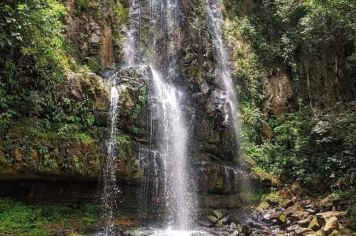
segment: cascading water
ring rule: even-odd
[[[222,88],[226,93],[226,100],[225,107],[226,117],[225,121],[227,122],[231,121],[234,133],[237,149],[236,161],[243,165],[244,160],[241,157],[240,149],[241,145],[240,128],[240,117],[238,107],[238,100],[233,81],[231,76],[232,70],[230,65],[230,58],[223,39],[223,17],[221,9],[221,0],[205,0],[205,7],[207,16],[208,24],[213,41],[214,52],[216,60],[216,77],[217,81],[222,87]],[[251,191],[250,181],[246,172],[242,169],[236,169],[233,171],[234,175],[232,180],[235,186],[235,189],[238,189],[236,185],[240,185],[239,192],[246,192]]]
[[[156,70],[152,68],[153,82],[153,88],[156,99],[159,102],[161,114],[159,131],[160,139],[162,140],[159,146],[159,150],[163,163],[165,179],[165,189],[166,207],[169,219],[171,220],[170,227],[182,230],[191,228],[194,206],[188,182],[189,179],[187,157],[187,142],[188,134],[183,113],[181,100],[184,94],[172,86],[163,81],[162,76]]]
[[[110,136],[107,142],[107,156],[105,162],[103,177],[104,181],[104,187],[102,195],[103,209],[103,219],[105,223],[104,231],[107,236],[114,234],[113,230],[114,210],[116,206],[116,200],[119,193],[120,192],[117,186],[116,177],[116,171],[117,149],[117,143],[115,139],[117,130],[116,126],[118,117],[118,105],[119,93],[116,87],[116,81],[115,76],[108,81],[111,87],[110,96],[110,109],[109,113],[110,123]]]
[[[154,169],[146,172],[144,194],[159,200],[159,191],[163,191],[164,201],[161,215],[166,226],[171,230],[169,234],[177,232],[185,233],[194,227],[195,202],[189,170],[188,153],[187,146],[189,134],[187,128],[183,107],[184,93],[179,90],[176,83],[179,78],[177,62],[177,51],[175,47],[176,34],[179,29],[177,19],[179,12],[179,5],[177,0],[148,0],[142,1],[132,0],[130,4],[130,20],[129,27],[126,33],[126,39],[124,47],[124,57],[125,61],[124,68],[133,67],[138,67],[138,63],[145,62],[150,65],[153,80],[147,82],[152,85],[150,91],[150,106],[156,110],[155,121],[156,126],[150,128],[156,129],[151,135],[158,136],[150,139],[157,143],[151,145],[151,150],[144,150],[140,156],[147,167]],[[105,229],[105,235],[112,235],[113,211],[118,190],[116,186],[115,165],[117,145],[115,141],[118,103],[118,91],[116,87],[117,79],[109,79],[111,87],[111,98],[110,111],[111,131],[108,143],[108,153],[104,175],[105,183],[103,200],[107,225]],[[145,27],[149,29],[149,39],[151,43],[143,51],[141,31],[145,31]]]
[[[210,31],[213,41],[214,52],[216,59],[216,75],[217,81],[222,87],[222,88],[226,93],[226,102],[225,106],[226,115],[225,122],[231,120],[234,131],[235,138],[238,149],[240,146],[240,125],[239,120],[238,101],[236,93],[235,88],[231,75],[232,70],[229,64],[230,60],[229,55],[223,41],[223,16],[221,10],[221,0],[205,0],[205,5],[208,23]]]
[[[126,32],[125,41],[123,51],[124,49],[124,54],[125,66],[127,67],[131,67],[135,65],[137,57],[138,46],[137,43],[137,39],[139,32],[141,12],[140,4],[139,0],[132,0],[130,6],[129,14],[130,22],[128,30]]]
[[[192,187],[193,181],[190,181],[187,144],[188,140],[188,134],[183,106],[184,93],[179,90],[174,82],[180,78],[177,72],[177,51],[175,47],[177,33],[179,26],[177,18],[179,14],[180,8],[178,0],[169,0],[165,1],[157,0],[150,0],[150,22],[152,31],[151,34],[152,46],[150,60],[153,84],[153,95],[160,109],[158,133],[161,141],[158,147],[161,157],[163,163],[164,173],[165,205],[167,216],[169,220],[169,227],[180,230],[192,229],[194,223],[195,199],[193,195]]]
[[[117,159],[117,143],[116,139],[117,131],[118,107],[119,91],[117,87],[118,78],[116,72],[109,78],[108,82],[110,87],[110,108],[109,112],[110,124],[110,136],[107,142],[107,154],[103,176],[104,183],[104,187],[102,195],[103,211],[103,219],[105,224],[104,231],[104,236],[116,235],[113,229],[114,223],[114,211],[116,208],[117,198],[120,191],[117,185],[116,173]],[[126,33],[126,39],[124,47],[124,51],[125,67],[129,67],[134,65],[136,57],[136,38],[139,22],[136,17],[139,17],[139,6],[137,1],[133,0],[130,9],[130,13],[131,23],[129,29]]]

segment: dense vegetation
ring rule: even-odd
[[[37,236],[65,234],[68,235],[80,235],[77,233],[84,233],[93,228],[94,223],[97,223],[98,217],[98,206],[91,204],[27,204],[14,201],[7,199],[0,199],[0,235],[20,235]],[[66,231],[62,231],[64,227]]]
[[[263,0],[251,5],[237,4],[232,1],[225,1],[226,17],[226,36],[233,50],[233,57],[235,65],[235,75],[240,93],[245,155],[254,163],[254,171],[262,176],[264,171],[279,177],[285,183],[299,181],[312,192],[326,193],[343,191],[345,199],[355,202],[356,143],[355,82],[355,50],[354,46],[356,9],[353,1],[339,0],[318,1],[314,0]],[[277,109],[271,108],[267,101],[274,96],[286,96]],[[279,80],[277,88],[273,87],[273,80]]]
[[[87,67],[80,64],[66,38],[65,34],[68,11],[61,1],[54,0],[38,1],[16,0],[18,1],[1,1],[0,6],[0,69],[0,138],[0,146],[5,154],[0,155],[0,167],[6,169],[18,161],[19,167],[23,166],[40,171],[54,171],[59,173],[63,170],[68,170],[73,173],[87,173],[82,154],[74,153],[66,153],[66,160],[60,159],[63,155],[58,147],[58,142],[70,144],[78,142],[92,150],[96,148],[93,137],[98,131],[97,127],[103,125],[104,121],[95,120],[94,113],[98,111],[106,111],[106,100],[99,97],[106,92],[104,87],[98,79],[92,75]],[[100,168],[99,154],[92,154],[95,160],[90,168],[92,174]],[[14,149],[18,150],[17,161],[10,154]],[[82,5],[76,6],[78,11],[82,9]]]
[[[90,110],[90,96],[94,96],[94,92],[85,94],[86,98],[79,100],[67,95],[69,91],[63,90],[68,72],[79,73],[75,76],[85,79],[87,73],[78,67],[68,52],[70,49],[65,40],[64,35],[65,28],[64,24],[67,11],[64,5],[55,0],[37,1],[17,1],[2,1],[0,11],[0,58],[1,74],[0,93],[1,97],[0,114],[0,128],[4,129],[10,120],[26,116],[35,116],[47,121],[47,127],[49,122],[62,123],[80,123],[84,128],[93,125],[93,115]]]

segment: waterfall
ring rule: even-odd
[[[234,84],[231,76],[232,70],[229,64],[230,60],[228,52],[223,39],[223,16],[221,10],[221,0],[205,0],[205,5],[209,29],[212,37],[213,41],[214,52],[216,60],[216,75],[217,81],[226,93],[226,101],[224,110],[226,111],[226,116],[225,121],[227,122],[231,121],[234,132],[236,142],[238,149],[240,146],[240,125],[239,120],[238,101],[236,93]]]
[[[182,108],[182,103],[183,93],[164,81],[159,72],[152,68],[153,80],[153,89],[157,102],[159,102],[161,115],[159,121],[160,125],[159,130],[160,139],[159,150],[163,161],[165,189],[166,206],[168,217],[171,221],[169,226],[178,229],[190,229],[191,227],[194,206],[193,201],[189,187],[188,161],[187,144],[188,133]]]
[[[169,227],[179,230],[186,230],[194,227],[195,201],[192,190],[193,182],[190,177],[187,146],[189,133],[188,132],[183,107],[184,93],[179,90],[175,81],[180,81],[177,62],[177,50],[175,46],[179,29],[178,15],[180,11],[179,0],[169,0],[165,1],[157,0],[150,0],[151,13],[150,18],[152,47],[149,62],[151,64],[153,91],[152,91],[160,113],[158,116],[158,134],[160,142],[158,146],[163,164],[165,200],[165,205],[167,217],[169,221]]]
[[[226,101],[224,109],[225,113],[226,113],[225,122],[231,122],[234,133],[235,141],[237,149],[236,161],[243,165],[244,159],[240,158],[241,154],[240,149],[241,145],[240,128],[240,116],[238,108],[238,101],[232,77],[231,78],[232,70],[230,64],[230,57],[223,39],[223,17],[221,9],[221,0],[205,0],[205,6],[208,25],[213,42],[214,53],[216,60],[216,76],[217,82],[223,89],[226,93]],[[231,181],[233,182],[235,190],[239,189],[240,192],[247,192],[251,191],[250,179],[242,165],[240,168],[233,171],[233,177]],[[236,186],[240,184],[240,187]]]
[[[125,40],[123,49],[124,53],[124,58],[125,66],[130,67],[134,66],[136,62],[136,57],[138,49],[137,40],[137,39],[139,32],[140,24],[141,18],[140,20],[141,11],[140,4],[139,0],[132,0],[131,3],[129,11],[129,17],[130,21],[128,30],[126,32],[125,36]]]
[[[187,146],[189,134],[186,123],[186,119],[183,107],[184,93],[179,89],[177,84],[180,80],[177,61],[177,51],[175,47],[176,34],[179,29],[178,19],[179,11],[178,0],[146,0],[142,1],[132,0],[130,3],[129,22],[124,45],[124,69],[132,67],[140,67],[144,63],[150,66],[152,77],[148,82],[150,95],[149,104],[151,112],[156,112],[155,116],[151,115],[151,130],[156,129],[151,134],[151,141],[150,150],[144,149],[140,154],[140,158],[145,167],[144,188],[143,186],[145,204],[152,204],[148,208],[153,212],[152,206],[158,206],[157,201],[163,200],[160,210],[166,227],[181,232],[192,228],[194,223],[195,207],[192,188],[193,182],[189,173],[188,150]],[[105,219],[107,223],[105,230],[105,235],[112,235],[112,230],[115,201],[118,190],[116,186],[115,167],[117,145],[115,141],[118,104],[117,100],[119,96],[116,86],[119,81],[114,77],[109,80],[111,87],[110,118],[111,128],[110,138],[108,142],[108,152],[104,174],[104,190],[103,199],[105,211]],[[164,191],[163,199],[160,199],[159,191]],[[142,36],[143,32],[148,32],[148,38]],[[145,40],[149,40],[149,46]],[[153,125],[153,118],[156,124]]]
[[[115,76],[108,81],[111,86],[110,99],[110,108],[109,112],[110,126],[110,136],[107,142],[107,156],[105,160],[105,164],[103,174],[104,183],[104,187],[102,195],[103,209],[103,219],[105,223],[104,232],[105,230],[105,235],[112,235],[114,234],[113,230],[114,210],[116,206],[116,200],[119,193],[120,192],[117,186],[116,177],[116,171],[117,149],[117,143],[115,139],[116,137],[117,127],[116,129],[118,114],[118,105],[119,93],[116,87],[116,81]]]

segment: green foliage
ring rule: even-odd
[[[125,135],[117,135],[115,139],[117,140],[115,141],[119,144],[117,145],[125,145],[129,143],[130,141],[130,140],[129,136]]]
[[[64,23],[67,12],[61,1],[53,0],[38,0],[30,1],[22,0],[10,1],[6,0],[0,3],[0,67],[3,68],[0,72],[0,130],[4,132],[11,127],[11,119],[22,117],[38,117],[49,123],[81,123],[85,130],[94,126],[93,104],[96,94],[98,84],[92,84],[91,81],[85,82],[88,78],[88,71],[79,69],[71,59],[63,33],[65,28]],[[86,86],[90,83],[92,89],[79,90],[75,92],[80,95],[82,99],[74,98],[70,93],[70,83],[74,82]],[[72,79],[69,83],[65,78],[70,71]],[[83,7],[87,5],[84,1],[75,1]]]
[[[0,235],[54,235],[59,233],[58,229],[63,228],[75,230],[82,232],[86,231],[97,221],[98,211],[98,205],[84,204],[79,205],[71,204],[35,205],[30,205],[8,199],[0,199]]]
[[[146,104],[147,100],[147,89],[144,85],[144,87],[140,88],[138,100],[135,105],[133,109],[133,111],[131,111],[132,117],[134,119],[138,119],[142,111],[142,110]]]
[[[115,9],[115,15],[117,19],[119,25],[123,25],[127,22],[129,10],[127,6],[126,7],[127,2],[126,4],[121,1],[118,1],[117,5]]]
[[[75,9],[79,12],[87,11],[89,8],[90,4],[89,0],[75,0]]]
[[[278,65],[284,64],[294,69],[296,64],[295,57],[301,47],[313,53],[319,46],[321,42],[325,46],[329,43],[334,43],[341,38],[346,41],[352,39],[356,28],[354,18],[356,11],[353,0],[329,0],[325,1],[309,0],[263,0],[261,3],[257,4],[251,15],[236,14],[236,12],[242,12],[232,8],[226,8],[228,15],[238,19],[241,35],[250,42],[259,59],[265,66]]]
[[[343,178],[350,178],[355,171],[355,161],[354,157],[356,148],[354,127],[356,114],[348,112],[324,114],[312,121],[305,119],[309,114],[304,112],[288,113],[285,121],[270,120],[274,136],[272,139],[260,140],[255,132],[260,127],[252,127],[249,125],[244,129],[245,139],[244,150],[247,155],[254,160],[255,164],[263,169],[276,175],[283,175],[286,179],[297,180],[314,187],[316,183],[323,183],[322,187],[329,189],[335,185],[342,188],[347,186],[339,186],[337,180]],[[351,182],[348,184],[356,184]]]
[[[50,0],[42,1],[38,0],[30,1],[2,1],[0,9],[0,67],[3,68],[0,73],[1,80],[0,87],[1,101],[0,112],[0,116],[14,116],[17,112],[32,113],[37,109],[44,110],[43,103],[50,98],[50,94],[44,96],[39,91],[45,91],[52,88],[63,79],[63,72],[68,69],[69,65],[65,51],[65,47],[64,38],[62,34],[63,28],[62,21],[66,15],[66,11],[64,6],[55,0]]]
[[[227,18],[225,22],[225,36],[232,50],[232,55],[235,69],[234,73],[238,86],[238,91],[241,100],[240,105],[242,123],[243,150],[247,157],[251,159],[255,169],[267,179],[266,173],[270,173],[269,180],[274,175],[288,181],[298,180],[315,190],[329,190],[333,188],[346,188],[337,180],[350,179],[355,169],[355,138],[354,125],[356,116],[354,109],[345,107],[336,108],[332,110],[320,112],[303,106],[307,103],[299,92],[304,89],[300,81],[303,77],[301,52],[316,59],[327,48],[338,42],[348,42],[354,38],[355,24],[353,17],[356,11],[353,0],[329,0],[325,1],[309,0],[271,0],[255,1],[248,6],[228,0],[224,0],[224,7]],[[263,86],[267,78],[271,76],[273,70],[284,68],[292,82],[294,97],[298,103],[290,102],[291,108],[289,113],[284,120],[278,119],[262,110],[265,99]],[[355,181],[349,181],[348,186],[355,186]]]

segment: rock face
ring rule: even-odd
[[[113,67],[115,62],[119,61],[120,57],[120,48],[122,47],[119,42],[122,37],[123,18],[121,20],[122,15],[118,14],[117,11],[126,11],[122,1],[114,1],[110,0],[99,3],[95,1],[87,0],[88,4],[84,9],[73,1],[67,1],[66,4],[69,11],[68,21],[67,36],[70,45],[75,51],[79,55],[79,59],[86,64],[89,68],[95,72],[109,67]]]
[[[265,114],[271,114],[275,115],[278,119],[283,119],[285,113],[289,111],[288,106],[290,106],[290,101],[293,97],[293,92],[291,84],[286,74],[285,74],[279,70],[273,75],[265,80],[265,86],[264,91],[265,89],[267,99],[264,103],[263,108]]]
[[[149,153],[152,126],[158,125],[149,123],[152,114],[149,104],[152,75],[149,67],[142,66],[122,69],[118,66],[114,69],[114,64],[122,64],[124,24],[127,20],[128,5],[126,1],[116,1],[108,0],[101,2],[88,0],[88,5],[82,6],[76,1],[69,0],[65,2],[69,13],[67,19],[66,38],[78,61],[90,69],[86,78],[81,78],[75,74],[69,74],[63,88],[63,97],[87,104],[93,115],[88,118],[88,127],[75,126],[70,113],[66,114],[69,118],[69,124],[59,124],[53,131],[43,134],[36,128],[37,118],[25,117],[19,123],[14,125],[15,129],[8,131],[0,141],[0,182],[17,179],[17,184],[26,178],[34,182],[41,181],[44,189],[50,186],[51,181],[83,182],[92,183],[96,188],[101,175],[101,166],[106,154],[105,142],[108,134],[108,109],[109,94],[105,80],[111,76],[117,76],[120,81],[118,85],[120,96],[120,115],[118,125],[119,133],[116,139],[119,147],[117,169],[118,180],[123,187],[123,195],[131,196],[149,177],[154,153]],[[241,184],[247,176],[237,169],[237,155],[234,137],[225,121],[224,106],[226,96],[215,80],[214,75],[216,69],[211,36],[208,30],[203,0],[195,1],[183,0],[181,4],[181,19],[177,33],[176,45],[180,75],[176,84],[186,90],[187,96],[184,102],[184,109],[187,117],[190,134],[189,146],[190,160],[195,169],[199,187],[198,191],[204,192],[202,202],[205,206],[216,207],[220,206],[235,207],[240,203],[238,194],[244,188]],[[32,193],[38,188],[28,187],[29,191],[23,192],[22,197],[46,198]],[[59,190],[76,198],[81,198],[74,188]],[[148,43],[143,31],[140,40],[141,47]],[[89,193],[82,196],[97,197],[92,188],[87,188]],[[6,193],[10,195],[20,195],[12,188]],[[141,21],[141,30],[146,29],[145,21]],[[149,16],[143,9],[142,20]],[[146,53],[143,46],[140,53]],[[169,53],[166,53],[165,59],[169,59]],[[126,185],[135,186],[131,188]]]

